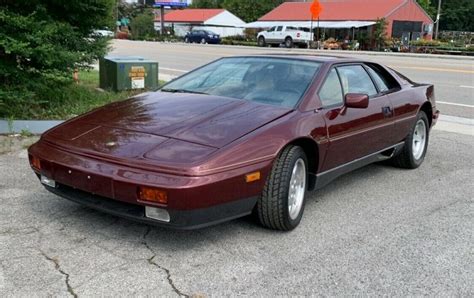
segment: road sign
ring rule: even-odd
[[[318,19],[320,15],[321,11],[322,13],[323,8],[319,1],[318,0],[314,0],[310,7],[310,11],[312,16],[312,19]]]
[[[187,1],[185,0],[155,0],[153,6],[156,7],[163,7],[180,8],[184,8],[188,6]]]

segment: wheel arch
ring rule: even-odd
[[[433,110],[432,105],[429,101],[425,101],[421,106],[419,110],[419,112],[421,111],[425,112],[426,115],[428,119],[429,125],[429,127],[432,127],[433,115]]]
[[[316,174],[318,169],[319,163],[319,148],[317,143],[312,139],[307,137],[303,137],[294,140],[289,143],[279,151],[283,151],[287,146],[292,145],[301,147],[305,153],[308,161],[308,170],[309,174],[308,185],[308,190],[314,190],[316,183]]]

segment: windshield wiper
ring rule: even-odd
[[[209,95],[208,93],[196,91],[189,90],[183,89],[170,89],[164,88],[166,89],[161,89],[159,90],[163,92],[178,93],[183,93],[200,94]]]

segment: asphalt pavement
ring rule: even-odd
[[[126,296],[130,295],[151,296],[276,296],[298,295],[345,296],[439,296],[474,297],[474,242],[473,135],[448,132],[442,127],[433,131],[425,163],[418,170],[403,170],[380,164],[371,165],[339,178],[322,190],[309,195],[303,220],[297,229],[289,233],[277,232],[262,228],[249,217],[196,231],[176,231],[142,225],[90,210],[55,196],[44,190],[30,169],[25,149],[0,156],[0,296]]]
[[[443,114],[466,118],[474,118],[474,57],[468,57],[432,55],[401,54],[370,53],[365,52],[316,50],[275,48],[263,48],[234,46],[147,42],[141,41],[113,40],[111,55],[117,55],[140,56],[158,61],[160,65],[160,74],[162,79],[169,79],[183,74],[199,66],[203,65],[221,57],[267,53],[298,53],[324,55],[336,55],[370,60],[387,65],[399,71],[415,81],[434,84],[439,108]]]

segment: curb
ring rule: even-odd
[[[344,56],[345,55],[356,55],[379,56],[405,57],[414,58],[438,59],[455,60],[474,61],[474,56],[451,55],[429,54],[406,53],[388,52],[365,51],[335,50],[327,50],[307,49],[303,49],[269,48],[265,48],[248,46],[244,46],[216,45],[206,45],[209,46],[219,46],[225,48],[232,48],[255,49],[262,49],[279,52],[283,51],[292,52],[312,53],[322,55],[333,55],[335,54]]]
[[[381,52],[372,51],[328,50],[304,49],[299,49],[295,48],[291,49],[283,48],[265,48],[253,46],[231,45],[215,45],[208,44],[204,45],[198,45],[204,47],[216,47],[230,49],[234,49],[238,48],[243,49],[249,49],[266,51],[277,52],[291,52],[310,53],[322,55],[333,55],[335,54],[344,56],[345,55],[356,55],[379,56],[405,57],[416,58],[436,59],[457,60],[470,61],[474,61],[474,56],[449,55],[414,53]],[[192,47],[192,44],[188,44],[181,42],[172,43],[168,42],[160,42],[138,41],[126,41],[132,43],[136,42],[149,43],[169,44],[174,44]],[[124,42],[124,40],[120,40],[120,42]]]
[[[65,120],[13,120],[15,121],[0,120],[0,134],[7,134],[20,133],[23,131],[27,131],[33,134],[41,134],[49,129],[62,123]]]

